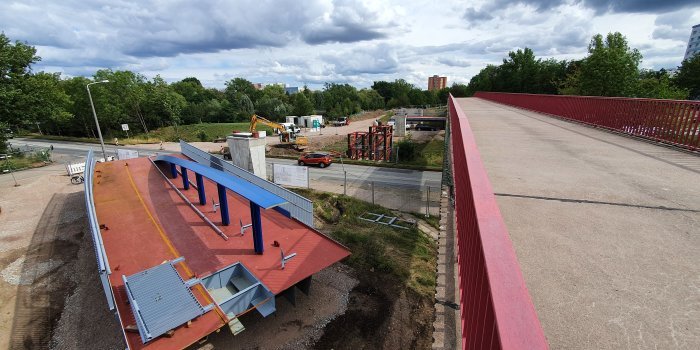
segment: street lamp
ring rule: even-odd
[[[88,93],[90,102],[98,133],[102,150],[103,154],[104,160],[107,161],[107,159],[103,138],[101,132],[93,101],[91,96],[90,89],[89,90],[90,85],[102,83],[107,83],[110,81],[108,80],[104,80],[100,81],[94,82],[87,84],[86,88],[87,88]]]

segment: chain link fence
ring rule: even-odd
[[[389,184],[385,182],[355,180],[350,178],[337,180],[333,179],[315,180],[310,183],[310,188],[320,191],[342,194],[391,209],[429,216],[439,216],[441,191],[439,186],[402,185],[394,184]]]

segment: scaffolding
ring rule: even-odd
[[[348,157],[351,159],[359,159],[379,161],[390,161],[393,144],[393,127],[390,125],[377,125],[375,126],[370,126],[368,132],[354,132],[348,134]]]

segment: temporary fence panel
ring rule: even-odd
[[[451,127],[452,169],[454,184],[456,233],[458,248],[458,258],[462,339],[462,349],[546,349],[548,346],[527,289],[508,233],[504,223],[466,115],[457,105],[451,95],[448,103]]]
[[[309,179],[308,168],[294,165],[274,164],[273,162],[273,177],[274,183],[285,186],[303,187],[308,189],[309,185]]]
[[[700,149],[700,101],[650,99],[632,98],[602,97],[503,93],[491,92],[477,92],[474,96],[488,100],[555,116],[618,132],[677,146],[696,151]]]
[[[181,151],[183,154],[198,163],[222,170],[243,179],[268,191],[290,202],[279,206],[284,210],[290,214],[290,216],[296,219],[310,227],[314,228],[313,207],[313,202],[291,191],[269,181],[261,178],[245,170],[193,146],[183,141],[180,141]]]
[[[117,158],[120,160],[124,160],[129,159],[136,158],[140,157],[138,151],[134,150],[121,149],[117,149]]]

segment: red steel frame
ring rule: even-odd
[[[367,158],[368,150],[368,140],[369,136],[367,132],[354,132],[348,134],[348,157],[351,159],[363,159]]]
[[[700,101],[602,97],[505,93],[493,92],[476,92],[475,97],[551,115],[618,132],[673,145],[695,151],[700,150]]]
[[[368,132],[353,132],[348,134],[348,157],[351,159],[365,159],[379,161],[390,161],[393,142],[393,127],[388,125],[380,125],[378,126],[370,126]]]
[[[369,126],[370,144],[370,150],[369,159],[377,161],[381,160],[386,161],[390,160],[393,141],[393,127],[390,125]]]
[[[466,116],[451,95],[448,104],[451,126],[452,167],[454,183],[456,233],[458,248],[458,257],[462,343],[462,349],[547,349],[548,345],[526,286],[508,233],[500,213],[495,197]]]

